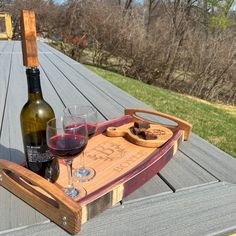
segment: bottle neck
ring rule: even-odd
[[[37,68],[27,68],[26,71],[27,76],[28,92],[28,99],[32,101],[33,100],[38,100],[43,99],[41,87],[40,80],[40,76],[39,69]]]

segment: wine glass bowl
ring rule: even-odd
[[[86,121],[86,124],[88,132],[88,138],[90,139],[95,135],[97,130],[98,118],[97,111],[91,106],[76,105],[72,105],[64,109],[64,115],[67,116],[84,117]],[[85,182],[89,181],[95,177],[96,173],[94,169],[90,167],[84,165],[84,156],[86,156],[85,152],[84,151],[81,159],[82,163],[80,167],[74,171],[75,181],[81,182]]]
[[[98,118],[97,111],[91,106],[75,105],[71,105],[73,106],[66,107],[63,112],[65,116],[83,116],[85,117],[88,131],[88,137],[90,138],[95,134],[97,130]]]
[[[68,133],[64,133],[66,134],[62,134],[54,136],[50,139],[50,149],[52,153],[58,157],[58,159],[73,159],[80,153],[84,150],[86,146],[85,141],[80,135]]]
[[[71,174],[72,172],[72,163],[74,158],[82,152],[83,152],[86,147],[88,138],[87,128],[85,119],[82,117],[65,116],[63,117],[55,118],[51,120],[47,123],[47,144],[51,152],[59,159],[63,159],[67,167],[68,175],[68,185],[65,189],[65,193],[69,196],[74,198],[75,197],[85,195],[86,191],[82,188],[74,188]]]

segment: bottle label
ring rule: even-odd
[[[51,160],[55,157],[54,156],[49,150],[46,144],[41,146],[26,146],[26,150],[29,163],[30,162],[46,162]]]

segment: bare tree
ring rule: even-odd
[[[0,0],[0,6],[13,15],[14,30],[19,32],[19,18],[21,9],[32,9],[36,11],[38,31],[50,38],[64,40],[60,45],[64,52],[78,60],[86,60],[86,56],[83,57],[84,47],[90,47],[88,63],[93,63],[99,66],[114,70],[147,83],[161,86],[200,97],[205,99],[226,101],[232,103],[236,103],[236,83],[235,76],[236,41],[235,37],[236,29],[234,25],[224,27],[212,26],[210,21],[212,16],[217,17],[222,6],[224,10],[224,17],[231,21],[236,17],[229,10],[233,0],[227,0],[212,11],[212,4],[218,1],[198,0],[146,0],[142,3],[130,0],[67,0],[61,5],[57,4],[52,0],[13,0]],[[228,19],[232,14],[234,18]]]

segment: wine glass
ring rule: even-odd
[[[87,144],[88,138],[87,128],[85,118],[82,117],[64,116],[62,117],[54,118],[47,122],[47,144],[51,152],[59,159],[63,159],[67,167],[68,177],[68,186],[63,190],[67,195],[73,198],[78,197],[82,197],[86,195],[86,191],[83,187],[75,188],[72,179],[72,167],[73,159],[85,149]]]
[[[73,106],[66,107],[64,110],[64,115],[66,116],[70,116],[70,115],[78,117],[84,117],[86,121],[88,132],[88,136],[90,140],[95,133],[96,133],[97,129],[98,119],[97,112],[92,106],[76,105],[71,105]],[[75,177],[75,181],[84,182],[90,181],[91,179],[95,177],[96,173],[94,169],[90,167],[84,165],[84,158],[86,155],[84,151],[83,154],[81,158],[81,165],[79,168],[75,170],[73,174]]]

